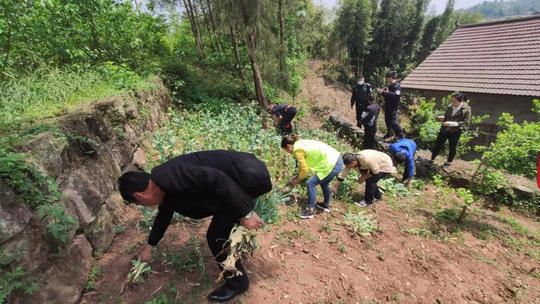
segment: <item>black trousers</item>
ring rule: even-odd
[[[366,149],[372,149],[377,150],[377,146],[376,133],[377,129],[376,120],[373,126],[369,126],[366,124],[364,124],[364,129],[363,148]]]
[[[379,189],[377,185],[377,182],[384,177],[389,174],[381,172],[377,174],[372,176],[367,179],[366,180],[365,195],[364,199],[367,204],[369,204],[373,203],[374,198],[378,199],[382,199],[382,194]]]
[[[356,102],[355,107],[356,111],[356,115],[357,125],[360,129],[363,125],[359,122],[362,120],[362,114],[365,110],[367,106],[368,105],[360,102]]]
[[[282,114],[282,118],[280,124],[280,128],[282,133],[291,133],[293,132],[291,123],[297,112],[296,108],[292,107],[288,109]]]
[[[232,229],[239,219],[229,213],[223,212],[214,215],[207,231],[206,236],[209,247],[217,263],[222,262],[226,259],[228,252],[223,250],[223,246],[228,239]],[[259,168],[249,186],[242,187],[252,198],[253,200],[271,190],[272,186],[268,171],[264,168]],[[235,276],[231,278],[227,278],[227,273],[225,276],[226,284],[232,289],[237,289],[244,290],[248,288],[249,282],[246,271],[244,269],[240,261],[237,261],[236,266],[238,270],[242,272],[242,276]],[[221,198],[216,198],[214,199],[218,200]]]
[[[447,139],[449,142],[449,151],[448,155],[447,162],[452,162],[456,154],[456,150],[462,131],[452,132],[441,131],[440,130],[438,134],[435,145],[432,151],[431,161],[437,157]]]
[[[398,114],[398,107],[390,106],[386,107],[385,105],[385,121],[387,129],[387,132],[385,137],[391,136],[393,134],[392,133],[399,138],[403,138],[404,136],[403,132],[400,126],[399,127]]]
[[[223,250],[223,245],[229,237],[231,230],[238,221],[238,219],[226,214],[218,214],[213,217],[207,232],[206,236],[210,250],[218,263],[222,262],[226,259],[228,252]],[[225,274],[226,285],[232,289],[239,289],[244,290],[248,288],[249,284],[249,280],[241,262],[237,260],[236,266],[238,270],[242,272],[242,276],[235,276],[227,279],[227,274]]]

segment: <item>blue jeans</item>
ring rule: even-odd
[[[329,205],[330,201],[330,183],[334,177],[335,177],[342,171],[343,167],[343,160],[341,156],[340,156],[337,161],[332,171],[324,178],[320,180],[316,173],[307,181],[308,197],[308,204],[309,208],[314,208],[316,200],[316,185],[320,184],[324,197],[324,204]]]

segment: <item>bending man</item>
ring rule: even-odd
[[[150,174],[143,171],[127,172],[118,179],[119,189],[124,200],[145,206],[158,206],[159,211],[154,221],[147,244],[141,253],[141,260],[150,261],[152,248],[157,245],[163,236],[175,212],[196,219],[213,216],[206,235],[209,247],[217,262],[225,261],[227,253],[222,250],[224,243],[228,238],[235,223],[239,223],[249,229],[259,229],[264,223],[253,210],[255,198],[270,191],[272,186],[269,173],[264,163],[251,154],[240,152],[217,150],[191,153],[174,158],[153,169]],[[247,291],[249,283],[247,275],[239,260],[236,265],[242,275],[225,274],[226,281],[224,285],[213,291],[209,296],[210,301],[228,301],[237,295]]]
[[[382,200],[382,194],[377,185],[378,181],[388,175],[396,172],[396,168],[394,167],[390,156],[382,152],[367,149],[356,153],[345,153],[343,156],[343,161],[345,168],[337,179],[337,181],[333,189],[334,193],[336,193],[341,183],[352,168],[356,170],[362,175],[358,180],[359,185],[366,181],[364,200],[360,202],[355,202],[355,204],[361,207],[370,207],[374,202],[378,202]]]
[[[408,189],[410,190],[412,186],[412,181],[414,176],[415,168],[415,163],[414,158],[416,150],[416,143],[409,139],[404,138],[389,145],[389,150],[395,160],[399,163],[404,163],[405,167],[403,175],[402,182],[407,182]]]

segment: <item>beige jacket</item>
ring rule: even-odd
[[[358,161],[358,166],[353,169],[369,170],[371,174],[375,175],[379,173],[388,173],[392,174],[397,172],[397,170],[394,166],[391,157],[387,154],[379,151],[367,149],[361,151],[356,154]],[[345,167],[340,176],[340,178],[345,178],[351,170]]]

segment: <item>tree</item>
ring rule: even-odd
[[[440,16],[440,20],[438,29],[435,35],[434,42],[434,48],[438,47],[450,34],[455,28],[455,23],[452,22],[453,11],[454,9],[455,0],[448,0],[446,8],[442,15]]]
[[[423,61],[434,49],[434,43],[435,35],[438,30],[440,20],[440,16],[435,16],[428,20],[425,26],[420,43],[420,47],[415,56],[416,62],[419,63]]]
[[[199,28],[196,15],[196,12],[193,5],[192,4],[191,0],[183,0],[184,6],[190,22],[192,31],[196,42],[199,58],[200,63],[202,63],[204,59],[204,48],[201,40]]]
[[[411,21],[413,25],[409,32],[407,36],[407,43],[404,50],[405,54],[405,59],[406,57],[408,62],[412,57],[419,37],[424,23],[426,9],[429,2],[428,0],[416,0],[415,11],[413,19]]]
[[[371,29],[372,2],[369,0],[344,0],[340,8],[336,26],[337,35],[339,35],[344,42],[348,56],[350,69],[354,75],[356,77],[363,72],[364,57],[368,52],[368,44],[371,39],[370,35]]]

